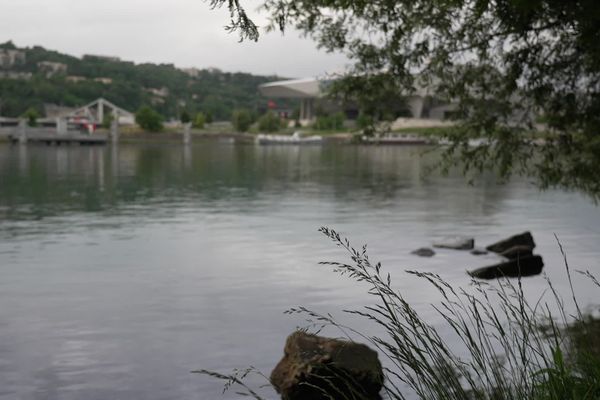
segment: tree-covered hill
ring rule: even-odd
[[[273,76],[258,76],[245,73],[227,73],[217,69],[191,70],[181,70],[170,64],[137,64],[108,57],[86,56],[79,58],[35,46],[31,48],[18,49],[10,42],[0,44],[0,58],[3,52],[21,50],[25,56],[9,65],[0,63],[0,116],[16,117],[32,106],[44,114],[44,104],[54,104],[67,107],[80,106],[102,97],[130,111],[135,111],[143,105],[149,105],[168,118],[178,116],[185,110],[192,115],[200,111],[218,120],[229,119],[232,111],[237,108],[254,110],[262,107],[267,100],[261,98],[256,86],[280,78]]]

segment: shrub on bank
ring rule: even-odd
[[[101,127],[106,129],[110,129],[112,123],[114,119],[114,117],[112,113],[106,113],[105,115],[104,113],[103,119],[101,125]]]
[[[318,116],[314,125],[314,129],[319,130],[340,130],[344,128],[345,115],[340,112],[330,115],[324,115]]]
[[[191,117],[188,111],[187,110],[183,110],[180,115],[180,119],[181,123],[185,124],[191,122]]]
[[[259,131],[268,133],[272,132],[276,132],[282,128],[282,121],[273,111],[269,111],[261,116],[258,121],[258,125]]]
[[[135,116],[135,120],[138,125],[143,129],[152,132],[160,132],[163,128],[163,118],[158,112],[147,106],[142,106],[137,112]]]
[[[239,109],[232,112],[232,122],[234,129],[238,132],[247,132],[253,122],[251,113],[247,110],[243,109]]]
[[[28,126],[32,127],[36,127],[37,125],[37,121],[40,116],[36,108],[30,107],[23,115],[23,116],[27,121]]]
[[[206,121],[206,119],[205,115],[201,112],[200,112],[196,114],[196,115],[193,122],[193,127],[199,129],[203,129],[205,125]]]

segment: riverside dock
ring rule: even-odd
[[[17,133],[12,133],[7,136],[9,141],[13,144],[22,143],[33,144],[58,145],[103,145],[107,143],[108,139],[106,134],[95,133],[91,135],[77,132],[70,132],[58,135],[54,129],[29,129],[24,137]]]

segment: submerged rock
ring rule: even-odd
[[[529,246],[525,245],[519,245],[510,248],[500,253],[500,255],[504,256],[510,260],[518,259],[529,256],[533,256],[533,248]]]
[[[488,251],[481,249],[473,249],[470,253],[470,254],[478,256],[479,255],[484,255],[488,254]]]
[[[531,234],[529,231],[528,231],[521,234],[515,235],[501,241],[495,243],[486,247],[486,249],[492,252],[498,253],[502,253],[516,246],[525,246],[529,247],[533,250],[535,247],[535,243]]]
[[[423,257],[431,257],[435,255],[436,254],[434,250],[430,248],[419,248],[419,249],[412,251],[411,254],[417,255]]]
[[[475,241],[474,238],[466,237],[453,237],[451,238],[446,238],[443,240],[433,243],[433,247],[442,248],[454,249],[459,250],[470,250],[474,248]]]
[[[383,372],[377,353],[365,345],[342,340],[321,337],[303,332],[298,330],[287,338],[284,350],[284,356],[271,373],[271,382],[283,400],[305,400],[338,399],[377,400],[381,399],[379,393],[383,384]]]
[[[473,270],[468,272],[470,276],[481,279],[491,279],[503,277],[507,277],[530,276],[540,274],[544,266],[544,264],[541,256],[537,255],[530,256],[527,256],[494,265]]]

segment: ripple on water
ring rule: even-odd
[[[282,353],[284,339],[291,330],[306,323],[303,318],[282,314],[289,307],[302,305],[346,319],[342,311],[369,303],[364,286],[338,276],[317,262],[327,260],[345,261],[346,254],[316,231],[322,225],[332,226],[358,246],[368,242],[371,259],[381,261],[397,286],[437,327],[442,321],[429,304],[438,300],[434,289],[402,272],[407,269],[436,272],[456,286],[468,284],[464,271],[493,261],[494,255],[475,257],[465,252],[441,250],[431,259],[418,258],[409,253],[439,238],[458,234],[473,235],[480,247],[512,234],[530,229],[547,264],[546,271],[560,289],[565,289],[564,266],[553,234],[557,232],[574,268],[589,269],[599,276],[600,211],[579,194],[556,191],[540,192],[521,180],[498,186],[489,176],[479,177],[471,187],[456,172],[447,177],[421,175],[426,162],[404,147],[272,148],[203,144],[184,154],[179,146],[119,146],[118,150],[68,148],[66,165],[56,165],[56,148],[34,148],[21,158],[9,147],[0,145],[0,272],[0,399],[163,399],[221,398],[221,383],[190,374],[191,369],[212,368],[223,372],[253,364],[268,373]],[[597,289],[578,278],[579,294],[588,306],[597,301]],[[545,283],[540,276],[524,282],[532,297],[543,291]],[[369,329],[363,321],[350,320],[358,329]]]

